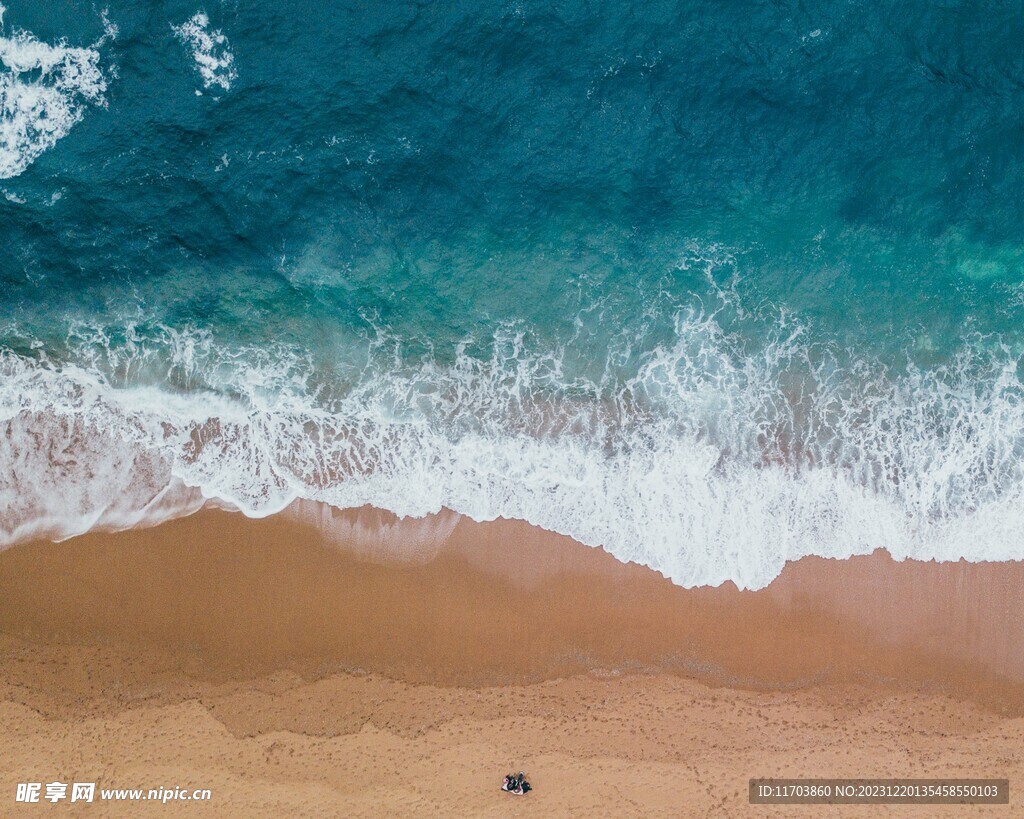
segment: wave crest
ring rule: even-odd
[[[224,350],[203,334],[168,330],[76,333],[65,362],[9,351],[0,356],[0,496],[6,501],[0,537],[7,544],[30,537],[66,537],[96,526],[119,527],[185,513],[211,498],[254,516],[273,515],[300,497],[345,509],[371,505],[405,516],[421,516],[447,508],[479,520],[519,518],[656,569],[682,585],[765,586],[787,562],[811,554],[841,558],[886,547],[896,558],[996,560],[1024,558],[1023,508],[1024,392],[1011,351],[977,338],[947,367],[898,373],[868,362],[842,361],[836,351],[808,344],[800,327],[783,319],[757,349],[724,330],[714,315],[690,312],[679,315],[673,341],[647,352],[630,378],[572,376],[564,367],[564,351],[532,350],[525,333],[507,327],[493,341],[489,357],[472,356],[461,347],[447,365],[432,359],[406,363],[396,345],[379,339],[369,344],[363,364],[324,377],[304,352],[285,348]]]

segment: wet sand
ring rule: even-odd
[[[1024,568],[1021,564],[895,563],[883,552],[844,561],[801,559],[765,590],[681,589],[645,567],[620,564],[609,555],[517,522],[475,523],[448,512],[423,521],[399,521],[377,510],[342,513],[305,503],[261,522],[213,509],[151,529],[89,535],[59,544],[23,544],[0,554],[0,733],[18,739],[0,748],[0,794],[21,782],[88,774],[116,786],[194,785],[215,790],[209,811],[228,814],[337,811],[355,815],[500,814],[521,810],[589,815],[747,813],[746,781],[753,776],[1010,776],[1012,790],[1024,763]],[[519,804],[496,787],[512,768],[528,770],[538,789]]]

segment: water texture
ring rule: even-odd
[[[661,571],[680,584],[767,585],[787,561],[811,554],[844,557],[886,547],[899,559],[1024,559],[1024,324],[1024,8],[1019,2],[541,3],[95,3],[2,1],[0,63],[0,544],[152,523],[215,502],[261,517],[304,497],[346,508],[367,503],[415,517],[446,507],[475,518],[519,517]]]

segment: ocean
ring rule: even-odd
[[[681,585],[767,586],[787,562],[810,554],[841,558],[885,548],[897,559],[1024,559],[1024,6],[1019,2],[716,2],[288,3],[1,0],[0,44],[0,545],[157,523],[213,503],[261,518],[303,497],[347,509],[368,504],[409,517],[450,509],[478,520],[519,518],[657,570]]]

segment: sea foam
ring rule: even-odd
[[[41,155],[69,133],[90,106],[104,106],[107,80],[100,66],[100,47],[117,33],[104,15],[105,34],[98,42],[87,48],[71,47],[63,40],[53,44],[44,43],[28,32],[16,28],[8,35],[4,28],[5,9],[0,5],[0,179],[12,178],[21,174]]]
[[[404,363],[398,349],[368,349],[365,368],[339,373],[329,390],[303,352],[286,348],[224,349],[203,333],[161,329],[74,333],[63,362],[9,351],[0,355],[0,500],[0,540],[6,545],[33,537],[64,538],[92,528],[142,525],[193,511],[209,498],[255,517],[274,514],[301,497],[345,509],[371,505],[413,518],[449,509],[481,521],[516,517],[650,567],[687,586],[735,582],[739,587],[761,588],[778,575],[786,561],[813,554],[841,558],[886,547],[896,558],[998,560],[1024,558],[1024,391],[1013,354],[987,339],[974,339],[948,366],[897,373],[869,362],[844,362],[805,343],[800,327],[783,322],[755,351],[725,331],[714,316],[690,310],[679,315],[673,340],[650,351],[627,379],[570,378],[562,365],[564,350],[532,351],[523,333],[508,327],[495,339],[489,358],[458,351],[453,361]]]
[[[231,84],[237,77],[234,58],[227,38],[220,29],[210,30],[209,16],[200,10],[188,20],[177,26],[172,26],[173,31],[181,42],[188,47],[205,89],[210,89],[216,86],[225,91],[230,90]]]

